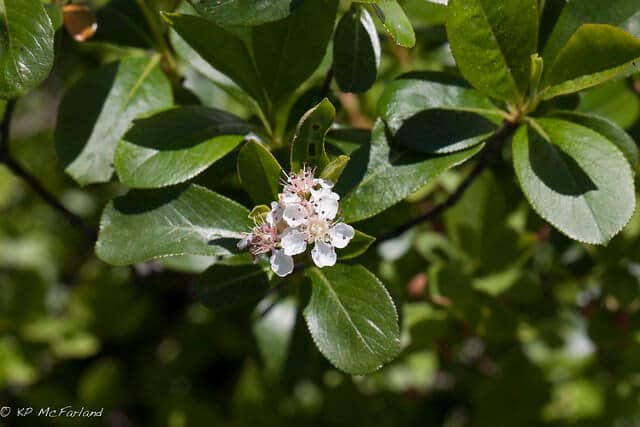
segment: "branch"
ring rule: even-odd
[[[492,163],[500,152],[503,146],[516,130],[517,126],[509,122],[503,122],[501,125],[487,142],[479,160],[471,172],[460,185],[445,201],[437,205],[428,211],[412,220],[390,231],[383,234],[376,239],[376,245],[400,236],[414,227],[426,222],[432,221],[439,217],[447,210],[455,205],[472,185]]]
[[[9,100],[7,104],[0,128],[0,162],[7,166],[14,174],[28,184],[33,191],[45,202],[64,216],[69,223],[82,231],[89,240],[94,241],[96,238],[96,234],[93,228],[89,227],[80,217],[70,211],[63,205],[41,185],[39,181],[18,163],[12,156],[10,152],[9,143],[11,121],[15,108],[16,100]]]

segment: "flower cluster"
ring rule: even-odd
[[[287,175],[283,191],[279,194],[278,200],[271,203],[270,211],[256,220],[256,225],[250,233],[237,244],[240,249],[249,249],[254,258],[271,252],[270,260],[271,268],[278,276],[283,277],[293,272],[294,266],[293,256],[304,253],[309,245],[314,245],[311,254],[314,264],[321,268],[335,265],[337,257],[335,248],[345,248],[356,233],[352,227],[336,220],[339,209],[340,196],[332,190],[334,184],[329,181],[314,177],[314,170],[304,167],[302,171]]]

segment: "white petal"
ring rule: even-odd
[[[285,277],[293,272],[294,266],[293,257],[285,255],[283,250],[274,249],[272,255],[270,259],[271,267],[274,273],[280,277]]]
[[[282,232],[281,237],[281,243],[284,250],[285,255],[292,256],[300,254],[306,251],[307,244],[306,239],[306,234],[296,229],[288,228]]]
[[[331,244],[335,247],[342,248],[346,247],[351,240],[355,236],[355,231],[353,227],[344,223],[338,223],[332,227],[329,231],[329,235],[331,240]]]
[[[321,241],[317,241],[311,253],[314,262],[319,268],[325,267],[329,267],[335,265],[337,258],[335,250],[332,246]]]
[[[333,192],[328,188],[321,187],[320,189],[311,189],[312,197],[312,199],[317,200],[324,198],[326,198],[333,199],[337,201],[341,199],[338,193]]]
[[[283,217],[287,224],[291,227],[295,228],[299,226],[307,223],[308,218],[308,214],[306,209],[302,205],[298,204],[289,204],[284,210]]]
[[[339,202],[332,198],[321,198],[315,201],[315,209],[316,213],[320,218],[325,219],[331,220],[335,218],[337,214],[339,207]]]
[[[285,192],[280,194],[280,200],[285,204],[298,203],[300,202],[300,198],[297,194],[290,192]]]
[[[319,185],[323,188],[329,189],[333,188],[334,184],[334,183],[328,180],[322,179],[314,179],[313,183],[315,184],[313,185]]]
[[[271,202],[271,211],[266,215],[266,219],[267,223],[273,227],[277,226],[277,225],[282,219],[283,213],[283,209],[278,202]]]
[[[250,245],[252,240],[253,240],[253,234],[250,233],[245,237],[242,239],[238,241],[237,246],[239,250],[244,250]]]

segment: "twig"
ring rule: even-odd
[[[177,77],[177,64],[172,52],[171,48],[167,42],[164,35],[162,26],[159,20],[158,13],[147,5],[146,0],[136,0],[136,2],[147,22],[151,31],[158,49],[162,54],[173,74]]]
[[[500,152],[502,147],[512,135],[516,128],[515,124],[508,122],[504,122],[496,131],[486,144],[479,160],[471,172],[454,192],[444,201],[423,214],[376,238],[376,245],[400,236],[414,227],[425,222],[433,221],[440,216],[447,210],[455,205],[472,185],[492,163],[495,158]]]
[[[33,176],[14,159],[10,152],[9,142],[11,121],[15,108],[16,100],[10,100],[7,104],[0,128],[0,163],[5,165],[18,177],[28,184],[33,191],[43,200],[49,205],[63,215],[68,222],[82,231],[89,240],[94,241],[96,238],[96,233],[93,228],[89,227],[80,217],[70,211],[63,205],[41,185],[39,181]]]

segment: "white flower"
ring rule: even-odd
[[[271,209],[261,219],[247,236],[238,242],[238,248],[242,250],[248,248],[255,259],[270,253],[269,259],[271,268],[276,275],[283,277],[292,273],[294,269],[294,256],[305,253],[309,245],[313,245],[311,257],[315,265],[321,268],[335,265],[337,259],[336,248],[345,248],[355,235],[353,227],[334,220],[338,214],[340,196],[332,191],[333,183],[327,180],[314,178],[314,170],[306,168],[301,171],[287,175],[283,192],[278,195],[278,199],[271,203]]]
[[[285,254],[283,250],[278,249],[274,249],[271,256],[270,260],[271,268],[275,274],[280,277],[284,277],[292,273],[294,268],[294,263],[292,257]]]
[[[335,248],[343,248],[347,246],[356,233],[352,226],[342,223],[338,223],[333,225],[328,221],[319,217],[313,217],[307,226],[307,239],[316,243],[311,253],[314,263],[321,268],[335,265],[337,258]]]

